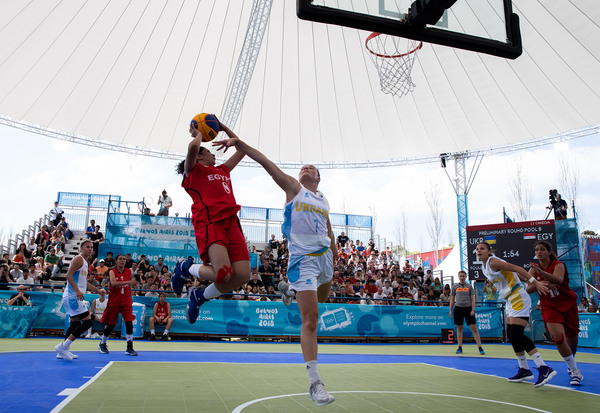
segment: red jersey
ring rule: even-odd
[[[224,164],[217,166],[208,166],[197,163],[189,174],[182,180],[182,186],[193,199],[192,209],[192,221],[195,228],[205,226],[212,223],[234,215],[240,210],[240,206],[236,202],[232,188],[229,168]]]
[[[114,287],[110,283],[109,296],[109,300],[108,305],[128,304],[132,304],[132,299],[131,294],[130,285],[123,285]],[[123,281],[131,281],[131,270],[125,267],[122,273],[118,272],[117,268],[112,269],[115,275],[116,281],[122,282]]]
[[[548,293],[540,295],[540,305],[543,312],[545,308],[552,308],[560,312],[564,312],[577,305],[577,296],[574,291],[570,289],[569,284],[568,272],[565,265],[564,279],[560,285],[552,284]],[[552,274],[557,265],[565,264],[559,261],[552,261],[546,269],[540,265],[541,269],[546,272]],[[546,280],[541,276],[536,273],[535,278],[540,281]]]
[[[165,300],[164,304],[161,305],[160,300],[157,304],[157,307],[156,312],[157,316],[164,319],[168,314],[168,304]]]

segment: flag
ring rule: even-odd
[[[494,236],[485,236],[484,239],[485,242],[491,245],[496,244],[496,237]]]
[[[536,238],[536,234],[534,233],[524,233],[523,238],[525,240],[535,240]]]

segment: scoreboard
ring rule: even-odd
[[[554,220],[545,220],[541,221],[531,221],[473,226],[467,226],[468,252],[468,274],[470,280],[485,280],[482,270],[482,264],[475,254],[477,243],[486,242],[490,245],[495,256],[515,265],[523,267],[527,272],[530,268],[530,264],[535,261],[534,244],[538,241],[546,241],[550,243],[554,252],[556,252],[556,241]]]

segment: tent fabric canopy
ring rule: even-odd
[[[412,73],[415,91],[399,99],[380,92],[378,75],[363,45],[368,32],[298,20],[294,1],[273,1],[269,22],[237,123],[233,127],[237,135],[279,164],[309,163],[350,167],[365,163],[405,159],[511,145],[600,124],[600,25],[600,2],[596,0],[514,0],[513,9],[520,17],[524,53],[515,61],[426,43],[417,54]],[[188,123],[195,114],[208,111],[222,117],[252,10],[252,1],[225,0],[114,1],[34,0],[27,2],[1,1],[0,5],[0,116],[128,148],[145,148],[167,154],[185,154],[189,142]]]

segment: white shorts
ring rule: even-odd
[[[68,316],[71,317],[77,316],[89,310],[89,303],[84,300],[78,300],[76,296],[63,295],[62,301],[65,308]]]
[[[316,291],[320,285],[330,282],[333,276],[333,259],[331,249],[320,255],[290,255],[287,274],[291,289],[297,292],[302,291]]]
[[[510,295],[505,299],[506,305],[506,310],[505,312],[507,317],[530,317],[531,307],[531,300],[529,295],[522,286]]]

